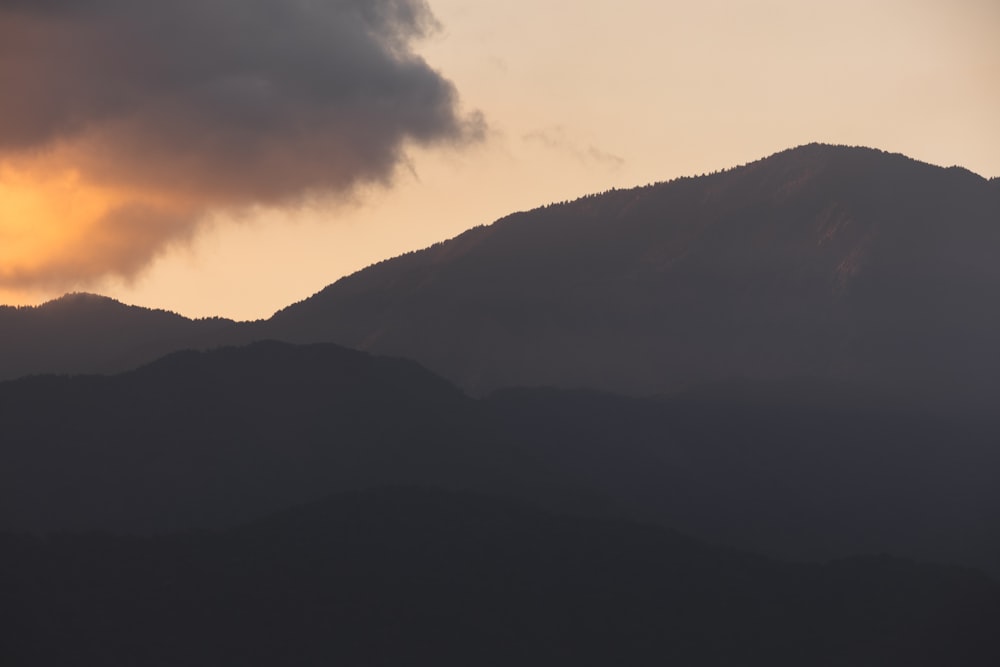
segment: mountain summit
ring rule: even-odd
[[[218,318],[191,320],[171,312],[127,305],[106,297],[84,293],[71,293],[37,307],[18,307],[0,306],[0,379],[10,379],[26,375],[47,373],[72,374],[118,372],[134,368],[175,350],[233,340],[236,334],[234,321]]]

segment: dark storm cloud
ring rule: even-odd
[[[344,193],[361,183],[389,182],[408,145],[460,144],[481,137],[484,123],[478,114],[461,114],[454,86],[412,51],[413,42],[438,28],[424,0],[0,0],[0,237],[13,240],[0,248],[0,287],[75,287],[108,275],[135,276],[170,244],[188,241],[210,211],[287,203],[305,196]],[[16,190],[28,187],[32,196],[18,198]]]
[[[408,141],[425,144],[464,142],[481,134],[481,118],[459,114],[454,86],[412,52],[411,43],[435,29],[435,20],[423,0],[0,0],[0,161],[50,148],[71,146],[88,181],[185,197],[209,206],[277,202],[309,192],[342,191],[364,181],[386,181],[393,172]]]

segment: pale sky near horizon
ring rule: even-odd
[[[0,288],[0,303],[39,303],[71,290],[99,292],[128,303],[171,310],[193,317],[217,315],[241,319],[262,318],[373,262],[434,243],[509,213],[616,187],[626,187],[727,168],[811,141],[876,147],[944,166],[959,164],[987,178],[1000,176],[1000,0],[844,0],[836,3],[786,0],[677,2],[641,0],[600,1],[512,0],[500,3],[460,0],[429,0],[441,29],[415,44],[418,53],[457,88],[463,112],[482,111],[488,130],[479,142],[411,148],[388,185],[370,185],[316,199],[307,204],[215,211],[210,222],[166,244],[149,265],[127,280],[113,276],[70,284]]]

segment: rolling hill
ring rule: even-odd
[[[1000,586],[976,572],[887,558],[855,558],[824,564],[793,564],[708,545],[665,530],[629,522],[573,518],[490,497],[408,488],[395,489],[334,496],[226,531],[140,539],[97,534],[40,538],[0,534],[0,657],[10,667],[60,665],[328,665],[332,664],[537,665],[560,664],[838,666],[878,664],[992,666],[1000,659]]]
[[[510,390],[477,400],[411,361],[380,357],[327,344],[300,346],[272,342],[206,352],[178,352],[133,372],[109,376],[38,376],[0,383],[0,530],[41,532],[94,530],[144,534],[226,528],[330,493],[403,484],[489,493],[568,513],[639,520],[677,529],[696,537],[781,557],[812,560],[876,553],[969,565],[1000,573],[1000,493],[994,472],[1000,468],[1000,423],[997,419],[957,420],[929,415],[915,407],[805,387],[757,387],[749,392],[712,390],[670,399],[643,399],[569,390]]]
[[[85,293],[73,293],[37,307],[18,307],[0,306],[0,380],[35,374],[59,374],[112,373],[131,369],[176,350],[239,341],[236,323],[222,318],[191,320],[171,312],[126,305],[109,298]]]

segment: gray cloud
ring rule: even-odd
[[[479,114],[461,114],[454,86],[411,50],[413,42],[438,28],[424,0],[0,0],[0,163],[55,150],[70,154],[88,182],[182,198],[200,208],[278,203],[313,193],[344,192],[364,182],[387,182],[402,161],[407,144],[460,144],[481,137],[484,123]],[[121,210],[142,210],[125,202]],[[165,240],[178,235],[169,228]]]
[[[425,143],[462,141],[477,136],[481,120],[458,115],[456,93],[452,84],[410,51],[411,41],[435,29],[435,20],[422,0],[0,0],[0,90],[4,90],[3,112],[0,116],[0,150],[32,149],[58,141],[88,139],[93,145],[90,167],[100,179],[120,184],[122,180],[205,191],[238,198],[278,198],[314,188],[347,188],[359,181],[386,179],[399,160],[405,140]]]

